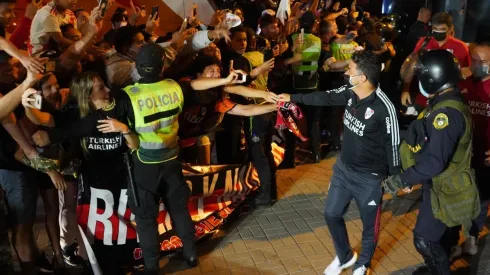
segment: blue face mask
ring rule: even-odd
[[[427,98],[429,97],[429,94],[424,90],[420,81],[419,82],[419,90],[422,95]]]

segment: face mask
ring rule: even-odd
[[[485,64],[486,65],[480,65],[472,64],[471,69],[473,75],[475,79],[480,79],[484,78],[490,74],[489,69],[489,65]]]
[[[434,30],[433,32],[432,30],[432,35],[436,41],[442,41],[446,40],[447,36],[447,32],[439,32]]]
[[[353,84],[352,79],[356,77],[360,76],[362,75],[357,75],[353,76],[345,75],[344,73],[344,81],[346,85],[350,85],[351,86],[350,89],[354,89],[355,88],[359,85],[362,83]]]
[[[424,90],[420,81],[419,82],[419,90],[422,95],[427,98],[429,97],[429,94]]]
[[[116,29],[127,26],[128,23],[126,21],[123,21],[115,23],[114,24],[115,29]]]

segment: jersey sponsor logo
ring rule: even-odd
[[[181,103],[178,95],[176,91],[172,94],[168,94],[158,95],[157,96],[140,99],[138,101],[138,106],[140,111],[141,111],[145,108],[150,109],[158,108],[164,106],[177,103]]]
[[[352,99],[353,98],[349,99],[347,105],[350,107],[352,104]]]
[[[346,110],[345,109],[344,118],[344,123],[345,127],[349,129],[351,131],[359,136],[363,136],[363,132],[365,128],[365,124],[360,121],[350,113]]]
[[[88,142],[87,149],[91,150],[106,151],[114,150],[120,148],[122,145],[122,140],[121,136],[115,136],[117,137],[109,138],[104,138],[88,137]]]
[[[469,101],[468,103],[470,107],[471,112],[473,115],[477,115],[481,116],[490,117],[490,104],[488,103],[481,102],[475,101]]]
[[[434,129],[441,130],[447,127],[449,123],[447,115],[443,113],[439,113],[435,118],[433,122]]]
[[[365,119],[367,119],[371,118],[374,113],[374,109],[373,111],[372,109],[368,107],[366,110],[365,115]]]
[[[386,124],[387,130],[387,134],[391,134],[391,127],[390,118],[388,117],[386,117]]]

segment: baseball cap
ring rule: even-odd
[[[136,67],[139,75],[144,78],[155,77],[159,76],[162,71],[164,64],[163,65],[164,52],[163,48],[154,43],[149,43],[142,46],[138,52],[136,59]]]
[[[313,12],[309,11],[307,11],[301,16],[299,20],[300,22],[300,26],[303,27],[311,27],[314,25],[316,18],[315,14]]]

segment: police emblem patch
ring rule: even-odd
[[[435,118],[433,122],[433,125],[435,129],[439,130],[443,129],[448,126],[449,122],[447,115],[443,113],[439,113]]]

